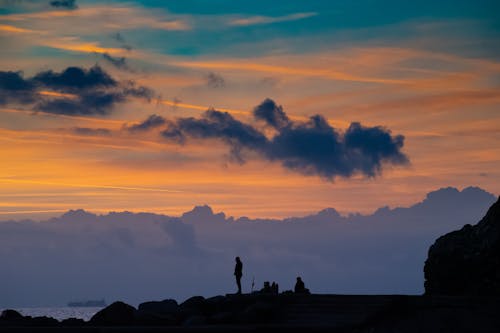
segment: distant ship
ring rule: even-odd
[[[80,301],[70,302],[66,305],[69,307],[103,307],[107,306],[107,305],[104,299],[100,300],[94,300]]]

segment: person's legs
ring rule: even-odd
[[[238,294],[241,294],[241,276],[236,276],[236,280],[238,288]]]

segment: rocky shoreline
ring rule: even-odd
[[[500,297],[434,296],[380,295],[308,295],[282,294],[276,295],[248,294],[246,295],[230,295],[205,298],[198,296],[193,297],[180,304],[171,299],[141,303],[137,309],[123,302],[115,302],[97,313],[88,322],[73,318],[60,321],[46,317],[25,317],[13,310],[5,310],[0,317],[0,332],[209,332],[245,332],[269,330],[276,331],[300,332],[389,332],[498,332],[500,328]]]

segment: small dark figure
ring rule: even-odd
[[[279,285],[273,281],[271,285],[271,293],[276,295],[279,294]]]
[[[271,293],[271,287],[269,281],[265,281],[263,287],[260,292],[264,294],[268,294]]]
[[[238,288],[238,292],[236,293],[240,294],[242,293],[241,288],[241,281],[243,265],[239,257],[237,257],[235,258],[236,262],[235,269],[234,268],[234,273],[236,280],[236,281]]]
[[[311,293],[309,291],[309,289],[305,288],[305,285],[301,278],[302,277],[297,277],[297,279],[294,290],[295,292],[296,293],[307,294]]]

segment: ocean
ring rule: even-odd
[[[74,318],[79,318],[87,321],[97,312],[103,308],[101,307],[34,307],[30,308],[29,307],[25,308],[12,308],[20,313],[25,316],[30,316],[34,317],[39,316],[45,316],[54,318],[58,320],[61,320],[73,317]]]

